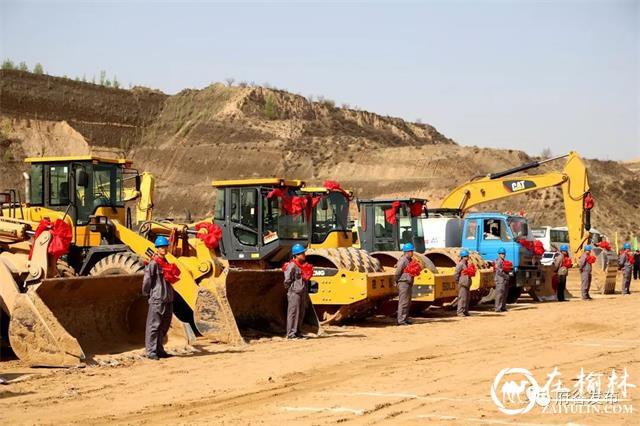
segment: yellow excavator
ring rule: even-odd
[[[401,248],[404,243],[412,243],[415,248],[414,257],[422,266],[422,271],[414,280],[412,299],[412,312],[418,313],[432,305],[441,305],[452,302],[457,296],[457,288],[454,277],[455,265],[458,259],[458,252],[452,248],[445,249],[425,248],[425,237],[422,224],[428,213],[426,199],[416,198],[398,198],[396,199],[364,199],[358,200],[359,219],[357,229],[359,246],[371,253],[371,256],[379,260],[385,269],[394,270],[396,264],[402,255]],[[476,304],[494,288],[493,272],[487,263],[475,252],[471,252],[470,261],[476,265],[478,273],[472,279],[472,303]]]
[[[331,189],[323,187],[303,187],[300,192],[300,196],[308,199],[309,210],[307,222],[308,242],[307,258],[314,266],[314,280],[318,282],[318,292],[310,296],[320,320],[325,324],[337,324],[362,318],[376,311],[381,304],[397,295],[392,272],[384,269],[378,260],[371,256],[364,250],[353,247],[353,234],[348,225],[349,207],[352,193],[341,189]]]
[[[531,162],[514,168],[474,179],[459,186],[449,193],[442,202],[440,209],[458,212],[461,216],[474,207],[483,203],[552,187],[560,187],[563,193],[564,209],[569,236],[570,248],[575,261],[581,255],[588,240],[591,227],[590,211],[594,204],[590,189],[586,165],[577,153],[573,151],[567,154],[540,161]],[[600,286],[606,295],[614,292],[617,269],[615,253],[605,251],[597,246],[594,251],[598,258],[597,267],[594,271],[594,285]],[[540,166],[566,157],[563,170],[559,172],[552,172],[536,175],[525,175],[511,176],[516,173],[536,168]],[[497,256],[493,247],[485,250],[480,250],[483,257]],[[497,239],[510,238],[507,234],[497,233]],[[479,237],[473,241],[482,245]],[[515,262],[516,269],[521,262]],[[501,241],[502,244],[511,241]]]
[[[3,337],[16,346],[24,339],[19,329],[47,329],[52,333],[63,329],[79,343],[74,351],[47,345],[44,339],[30,339],[30,354],[16,353],[33,364],[68,365],[90,359],[100,353],[111,353],[133,344],[124,331],[133,329],[125,321],[138,315],[144,261],[156,253],[148,235],[152,226],[172,230],[167,225],[148,221],[142,223],[147,235],[134,231],[133,214],[130,204],[135,202],[136,219],[149,219],[151,214],[153,179],[132,169],[130,161],[89,156],[74,157],[28,158],[32,170],[26,175],[25,202],[21,201],[17,190],[0,193],[0,234],[9,235],[0,241],[0,253],[6,272],[13,280],[0,280],[0,297],[2,309]],[[167,257],[181,269],[180,281],[174,286],[177,296],[175,313],[186,325],[187,336],[191,336],[189,328],[216,341],[240,344],[248,337],[261,332],[284,333],[285,320],[283,274],[278,270],[245,270],[231,265],[197,238],[197,233],[182,226],[185,231],[181,236],[174,231],[174,252]],[[40,222],[45,219],[65,221],[73,231],[69,252],[38,281],[29,279],[29,241]],[[28,316],[16,316],[13,304],[16,288],[22,293],[39,300]],[[223,243],[231,248],[245,236],[234,231]],[[284,253],[289,250],[276,238],[267,251]],[[317,318],[311,318],[305,323],[308,331],[319,331]],[[58,325],[42,325],[45,310]],[[234,193],[220,201],[229,206],[237,204]],[[276,179],[267,184],[271,186],[285,186],[286,182]],[[65,323],[65,318],[73,319],[74,327]],[[127,181],[136,184],[131,188],[125,188]],[[46,357],[38,358],[33,355],[46,353]],[[142,347],[143,342],[138,339],[134,344]],[[134,334],[140,336],[140,323]],[[64,338],[54,335],[53,342]]]

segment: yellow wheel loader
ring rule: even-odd
[[[306,214],[308,246],[307,258],[314,266],[314,280],[318,282],[318,292],[310,296],[320,320],[325,324],[336,324],[363,318],[376,311],[384,301],[394,298],[397,294],[392,272],[384,270],[380,262],[363,250],[353,247],[353,234],[348,225],[349,206],[351,194],[342,190],[332,190],[322,187],[303,187],[299,195],[309,200],[309,208]]]
[[[358,200],[359,219],[357,228],[360,247],[370,252],[373,257],[379,260],[383,267],[391,271],[395,269],[395,265],[402,255],[401,246],[406,243],[412,243],[416,249],[413,256],[422,266],[422,271],[414,280],[412,299],[412,311],[417,313],[432,305],[441,305],[452,302],[457,296],[457,287],[454,277],[455,266],[459,258],[459,248],[435,248],[425,249],[425,237],[421,223],[427,216],[427,200],[418,198],[400,198],[398,199],[378,199]],[[472,279],[471,294],[471,302],[476,305],[494,286],[493,271],[477,252],[471,251],[469,260],[476,265],[477,273]]]
[[[196,229],[198,224],[179,224],[148,221],[141,225],[140,232],[144,237],[112,221],[115,233],[138,255],[144,258],[150,257],[154,251],[151,241],[158,235],[169,235],[171,243],[169,261],[176,264],[182,273],[174,287],[184,303],[176,309],[176,316],[194,325],[198,333],[210,339],[225,343],[241,344],[248,338],[264,335],[284,335],[286,328],[286,294],[282,264],[289,259],[291,246],[297,242],[306,240],[308,235],[304,217],[288,214],[283,207],[283,199],[271,195],[275,190],[289,197],[305,183],[299,181],[276,178],[214,181],[216,192],[214,217],[201,223],[215,224],[221,232],[216,247],[208,247],[200,237],[207,235],[208,229]],[[318,319],[313,309],[308,309],[303,322],[303,331],[309,333],[320,332]]]

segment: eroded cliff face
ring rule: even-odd
[[[28,156],[85,154],[91,152],[103,155],[126,155],[132,158],[139,170],[149,170],[157,175],[157,210],[158,215],[182,217],[188,209],[196,217],[210,213],[213,202],[212,179],[283,176],[319,183],[326,179],[336,180],[362,197],[417,196],[428,198],[434,208],[450,190],[473,177],[516,166],[532,160],[522,151],[486,149],[460,146],[429,125],[413,123],[364,111],[334,107],[330,102],[309,102],[305,97],[261,87],[231,87],[215,84],[200,90],[186,90],[171,96],[147,89],[119,90],[47,76],[38,76],[18,71],[0,71],[0,187],[21,187],[20,172],[25,168],[21,160]],[[631,171],[620,163],[589,160],[591,184],[597,203],[592,220],[594,226],[609,233],[617,230],[622,234],[636,232],[640,226],[640,182],[637,171]],[[485,205],[482,209],[525,210],[534,223],[541,225],[563,225],[564,213],[559,189],[550,189]],[[561,161],[534,173],[563,167]]]

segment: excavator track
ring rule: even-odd
[[[383,301],[391,299],[397,295],[397,290],[393,284],[393,277],[391,272],[385,272],[380,262],[364,250],[350,247],[346,248],[323,248],[306,250],[307,260],[314,265],[314,280],[319,282],[319,292],[310,296],[318,317],[323,325],[341,324],[346,322],[360,320],[372,314]]]

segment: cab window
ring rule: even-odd
[[[30,179],[30,199],[32,205],[43,205],[43,164],[32,164],[31,168]]]
[[[467,222],[466,239],[469,240],[474,240],[476,239],[477,227],[477,221],[473,220]]]
[[[65,206],[70,203],[69,188],[69,169],[68,165],[57,165],[53,166],[50,166],[49,193],[49,205],[54,206]]]
[[[505,223],[501,220],[497,219],[486,219],[484,222],[483,232],[483,236],[484,240],[494,240],[511,241],[511,238],[508,233],[506,229]]]
[[[252,188],[244,188],[242,189],[235,189],[231,190],[232,214],[232,221],[240,223],[243,227],[234,227],[234,234],[240,243],[251,246],[256,246],[258,241],[258,220],[257,211],[258,207],[257,198],[257,190]]]
[[[224,220],[225,218],[225,210],[224,189],[217,189],[216,193],[215,204],[215,216],[214,216],[216,220]]]

